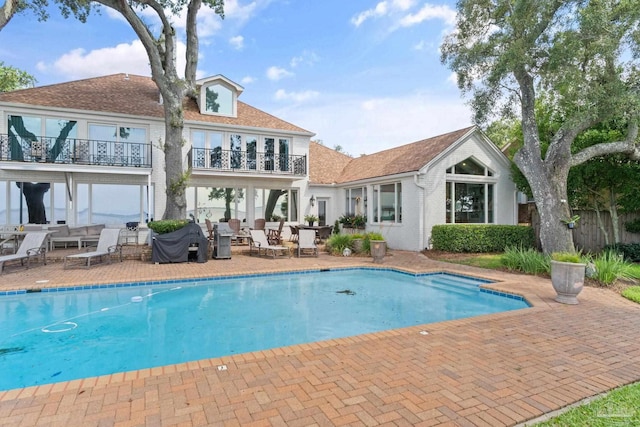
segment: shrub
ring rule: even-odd
[[[635,220],[629,221],[625,223],[625,229],[627,232],[634,233],[640,233],[640,218],[636,218]]]
[[[627,288],[622,292],[622,296],[628,299],[637,303],[640,303],[640,286],[632,286]]]
[[[352,240],[352,236],[347,234],[333,234],[326,242],[326,247],[329,252],[334,255],[342,255],[345,248],[351,248]]]
[[[508,247],[505,251],[501,258],[502,264],[510,270],[520,271],[529,274],[537,274],[548,273],[550,270],[550,260],[548,256],[532,248],[525,248],[521,247]]]
[[[433,249],[451,252],[469,252],[473,253],[490,252],[502,252],[508,247],[534,248],[535,238],[533,228],[529,226],[509,225],[465,224],[447,224],[433,226],[431,241]]]
[[[593,259],[593,263],[595,264],[596,271],[593,278],[605,286],[608,286],[612,284],[618,279],[630,279],[634,276],[631,271],[632,266],[627,262],[624,261],[624,257],[620,254],[614,251],[606,250]]]
[[[187,220],[160,220],[158,221],[152,221],[148,223],[148,228],[159,234],[164,234],[172,232],[182,228],[187,225],[191,221]]]
[[[617,244],[609,245],[605,246],[604,251],[612,250],[622,254],[627,261],[636,262],[640,262],[640,244],[636,243],[628,244],[623,244],[619,243]]]

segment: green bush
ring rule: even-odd
[[[596,256],[593,260],[596,270],[594,278],[604,286],[608,286],[614,283],[618,279],[629,279],[633,278],[632,265],[625,261],[622,255],[614,251],[607,250]]]
[[[433,226],[431,241],[433,249],[450,252],[468,252],[472,253],[493,252],[502,252],[508,247],[534,248],[535,238],[533,228],[529,226],[511,225],[469,224],[448,224]]]
[[[613,250],[617,252],[622,254],[627,261],[636,262],[640,262],[640,244],[636,243],[628,244],[623,244],[619,243],[617,244],[609,245],[605,246],[604,250]]]
[[[348,234],[333,234],[326,242],[326,247],[329,252],[334,255],[342,255],[345,248],[351,248],[352,240],[352,236]]]
[[[148,228],[159,234],[164,234],[175,231],[182,228],[189,223],[189,220],[161,220],[157,221],[152,221],[148,223]]]
[[[627,232],[634,233],[640,233],[640,218],[637,218],[633,220],[625,223],[625,229]]]
[[[627,288],[622,292],[622,296],[628,299],[637,303],[640,303],[640,286],[632,286]]]
[[[537,274],[548,273],[550,270],[550,260],[548,256],[532,248],[514,247],[510,247],[506,249],[501,258],[502,264],[511,271],[520,271],[529,274]]]

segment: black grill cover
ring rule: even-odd
[[[189,247],[198,245],[197,256],[197,262],[202,263],[207,262],[208,239],[204,235],[200,225],[193,223],[189,223],[184,227],[171,233],[161,234],[154,234],[152,241],[152,263],[170,263],[187,262],[189,257]]]

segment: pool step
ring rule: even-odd
[[[451,278],[430,278],[426,283],[430,286],[436,288],[465,295],[473,295],[477,293],[479,288],[477,284],[463,281],[452,280]]]

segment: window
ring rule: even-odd
[[[225,222],[232,218],[240,219],[242,221],[246,221],[246,189],[238,187],[189,187],[187,190],[187,212],[189,216],[194,218],[197,223],[204,223],[206,218],[214,222]]]
[[[366,204],[367,200],[367,191],[366,187],[358,187],[346,189],[346,203],[345,203],[347,215],[366,215],[367,208]]]
[[[447,169],[446,198],[446,223],[494,223],[493,199],[494,191],[493,174],[489,169],[472,159],[469,158]]]
[[[205,88],[205,112],[231,116],[234,115],[234,93],[228,88],[220,84],[214,84]]]
[[[279,138],[279,167],[281,171],[289,171],[289,139]]]
[[[254,218],[264,218],[268,221],[278,221],[282,219],[289,221],[298,221],[299,199],[298,190],[294,189],[255,189],[255,205]]]
[[[230,137],[230,163],[231,169],[238,169],[242,168],[242,135],[232,134]]]
[[[54,161],[63,157],[68,157],[72,144],[69,140],[77,137],[76,121],[60,119],[9,115],[7,128],[11,147],[8,154],[10,159],[21,160],[32,158],[43,161]]]
[[[374,204],[373,209],[374,217],[373,222],[387,222],[402,223],[402,186],[400,182],[373,186],[373,202]]]

